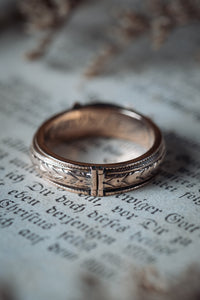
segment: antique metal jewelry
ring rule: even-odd
[[[125,108],[110,104],[99,103],[84,105],[75,105],[73,108],[56,115],[43,123],[34,136],[30,151],[31,158],[38,171],[42,176],[60,187],[68,190],[74,192],[97,196],[105,196],[129,191],[142,186],[147,183],[156,174],[157,170],[165,155],[165,146],[162,135],[158,127],[148,118],[130,109]],[[71,160],[67,158],[67,153],[64,157],[54,153],[52,145],[62,141],[70,141],[84,137],[100,137],[119,138],[123,140],[130,140],[146,149],[143,154],[135,158],[115,163],[98,164]]]

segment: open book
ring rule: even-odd
[[[86,60],[93,56],[99,41],[97,36],[93,44],[93,26],[87,23],[87,9],[82,9],[76,15],[68,27],[63,30],[53,44],[45,58],[34,63],[26,61],[22,54],[34,44],[34,39],[17,28],[2,32],[0,38],[0,233],[0,280],[1,288],[7,287],[5,292],[13,294],[13,299],[33,300],[56,299],[132,299],[141,270],[151,270],[150,278],[155,277],[155,270],[160,274],[159,288],[165,290],[165,284],[179,278],[188,267],[200,264],[200,185],[200,104],[199,100],[200,84],[200,66],[194,56],[199,37],[192,27],[179,29],[173,33],[169,41],[156,53],[151,50],[146,39],[139,41],[112,61],[112,69],[109,74],[86,80],[83,75]],[[79,195],[65,191],[52,185],[39,176],[30,162],[29,149],[33,135],[38,127],[45,119],[58,112],[71,107],[76,100],[82,103],[98,100],[131,107],[153,119],[162,130],[167,145],[167,154],[159,173],[147,186],[129,193],[106,197],[98,197]],[[131,147],[126,143],[107,140],[102,140],[88,148],[87,142],[80,146],[80,151],[87,161],[98,149],[98,158],[107,161],[131,156]],[[94,4],[88,13],[94,16],[98,11],[98,4]],[[101,20],[94,17],[94,27],[99,28]],[[59,212],[63,212],[65,217],[59,218]]]

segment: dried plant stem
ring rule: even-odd
[[[51,31],[43,38],[38,42],[38,44],[35,49],[33,49],[25,53],[25,57],[29,60],[31,61],[39,58],[45,54],[47,49],[52,41],[54,37],[55,33],[55,31]]]
[[[60,1],[52,0],[20,0],[20,9],[22,13],[26,16],[27,22],[27,26],[29,30],[34,31],[36,30],[43,31],[45,36],[41,39],[36,47],[32,50],[26,53],[26,58],[32,60],[37,59],[44,55],[58,32],[69,20],[76,7],[84,0],[58,0]]]
[[[95,76],[99,75],[102,71],[105,65],[110,59],[112,57],[118,53],[119,52],[119,48],[113,45],[109,44],[107,44],[102,48],[100,53],[95,57],[86,69],[86,70],[84,73],[85,76],[89,78]]]

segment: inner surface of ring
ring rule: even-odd
[[[143,154],[151,148],[155,140],[155,134],[152,127],[146,120],[135,113],[125,110],[120,111],[118,110],[97,108],[99,109],[89,108],[69,111],[59,116],[50,121],[45,128],[44,137],[44,144],[54,153],[68,159],[79,161],[99,163],[109,163],[130,160],[128,159],[133,159]],[[102,157],[104,151],[105,156]],[[116,151],[117,149],[121,151]]]

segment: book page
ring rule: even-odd
[[[85,62],[90,60],[100,44],[100,36],[94,41],[91,25],[85,22],[88,13],[96,13],[99,9],[98,5],[91,5],[91,9],[84,8],[78,12],[70,24],[61,32],[44,58],[35,62],[25,61],[23,53],[34,45],[35,39],[17,28],[2,32],[0,38],[0,186],[0,277],[2,282],[6,282],[17,299],[27,300],[62,299],[88,299],[87,280],[96,279],[103,287],[104,295],[97,288],[94,293],[89,295],[91,299],[128,299],[131,288],[131,275],[134,271],[149,267],[157,270],[166,281],[178,277],[189,267],[200,263],[199,247],[200,243],[200,186],[200,115],[199,92],[200,75],[199,62],[195,61],[194,53],[199,40],[198,32],[193,31],[192,27],[178,29],[157,53],[152,51],[146,39],[139,41],[110,62],[111,70],[105,75],[89,79],[84,78]],[[81,103],[97,102],[107,102],[132,108],[151,118],[161,128],[166,143],[167,153],[158,175],[148,185],[132,192],[106,197],[97,197],[71,193],[56,187],[37,174],[29,158],[29,149],[34,133],[44,120],[61,111],[70,108],[77,100]],[[120,161],[131,157],[132,146],[127,142],[104,139],[97,139],[92,141],[86,140],[69,146],[69,151],[78,150],[78,157],[93,161],[97,156],[100,162]],[[96,18],[93,29],[99,27],[102,20]]]

